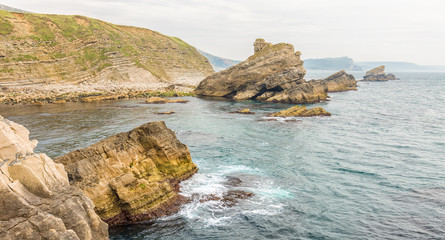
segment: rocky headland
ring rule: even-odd
[[[101,100],[138,96],[144,93],[162,91],[190,92],[207,76],[215,72],[208,60],[193,47],[178,38],[167,36],[151,30],[136,27],[117,25],[82,16],[73,16],[9,12],[0,10],[0,102],[13,103],[70,101],[92,96],[104,96]]]
[[[268,115],[270,117],[303,117],[324,116],[331,116],[331,113],[328,112],[324,109],[320,107],[310,108],[312,109],[307,109],[306,106],[299,106],[297,105],[290,108]]]
[[[84,149],[77,150],[55,159],[55,161],[64,165],[67,172],[70,183],[83,191],[85,195],[91,199],[95,205],[97,214],[106,222],[111,225],[148,220],[178,211],[181,204],[185,203],[187,199],[178,194],[179,188],[179,182],[192,176],[197,170],[197,166],[192,162],[188,147],[177,140],[173,131],[167,128],[164,122],[150,122],[128,132],[120,133],[105,139]]]
[[[395,80],[397,79],[394,74],[391,73],[387,74],[385,72],[385,66],[383,65],[368,71],[366,73],[363,80],[360,81],[382,81]]]
[[[311,103],[323,101],[327,99],[329,91],[343,91],[355,89],[356,82],[353,76],[342,71],[331,76],[324,80],[316,80],[306,81],[304,78],[306,71],[300,58],[301,53],[299,51],[295,52],[294,47],[290,44],[281,43],[277,44],[273,44],[266,42],[262,39],[257,39],[254,43],[254,54],[244,61],[225,70],[216,73],[207,77],[200,83],[195,91],[197,95],[202,96],[223,97],[236,100],[244,100],[248,99],[269,102],[300,103]]]
[[[79,190],[69,184],[68,177],[63,165],[56,163],[44,154],[37,154],[32,151],[38,142],[29,140],[29,131],[23,126],[7,120],[0,116],[0,239],[66,239],[93,240],[108,239],[108,227],[95,212],[93,202]]]

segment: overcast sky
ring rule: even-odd
[[[357,61],[403,61],[421,64],[445,65],[445,0],[267,0],[99,0],[0,0],[1,4],[39,13],[76,14],[101,19],[112,23],[144,27],[169,35],[179,37],[197,48],[215,55],[233,59],[244,60],[253,53],[253,41],[260,37],[272,43],[285,42],[293,44],[297,50],[301,50],[303,59],[348,56]]]

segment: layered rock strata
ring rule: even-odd
[[[300,103],[309,103],[318,102],[326,100],[329,89],[336,91],[351,90],[356,86],[356,82],[353,76],[342,71],[332,76],[325,80],[316,80],[306,81],[304,78],[306,71],[303,66],[303,62],[300,58],[301,52],[295,52],[293,45],[281,43],[274,45],[266,42],[262,39],[257,39],[254,44],[254,49],[255,53],[246,60],[236,65],[207,77],[200,83],[195,91],[197,95],[204,96],[223,97],[238,100],[243,100],[248,99],[269,102]]]
[[[172,86],[179,92],[185,92],[193,90],[199,83],[203,79],[214,71],[208,60],[203,56],[192,46],[178,38],[166,36],[151,30],[135,27],[117,25],[86,17],[24,13],[14,13],[0,10],[0,101],[27,102],[36,100],[43,101],[66,99],[67,95],[79,96],[83,94],[98,93],[102,95],[125,95],[129,93],[149,91],[163,91]]]
[[[86,239],[93,240],[108,239],[108,227],[95,212],[93,202],[79,190],[69,185],[68,177],[63,165],[56,163],[44,154],[35,154],[33,150],[38,141],[29,141],[29,131],[21,125],[7,120],[0,116],[0,239]]]
[[[297,105],[290,108],[268,115],[271,117],[302,117],[323,116],[331,116],[331,114],[322,108],[321,107],[317,107],[309,109],[306,108],[306,106],[299,106]]]
[[[128,132],[120,133],[105,139],[84,149],[76,150],[54,160],[64,164],[71,184],[81,189],[95,204],[98,215],[110,225],[114,225],[151,219],[175,212],[186,199],[178,194],[179,182],[190,177],[197,171],[196,165],[192,162],[188,147],[177,139],[173,131],[167,128],[164,122],[150,122]]]
[[[385,66],[383,65],[368,71],[366,73],[363,80],[361,81],[382,81],[395,80],[397,79],[394,74],[391,73],[387,74],[385,72]]]

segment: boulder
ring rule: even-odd
[[[68,177],[62,164],[58,164],[44,154],[34,154],[33,149],[38,142],[29,140],[29,131],[23,126],[7,120],[0,116],[0,239],[87,239],[92,240],[99,239],[108,239],[108,227],[94,211],[94,203],[76,188],[69,185]]]
[[[364,75],[364,79],[361,81],[382,81],[395,80],[397,79],[394,74],[390,73],[391,74],[385,74],[385,66],[383,65],[381,66],[380,66],[371,70],[367,71],[365,77]]]
[[[268,115],[271,117],[302,117],[323,116],[331,116],[331,114],[322,108],[320,107],[316,107],[311,109],[307,109],[306,106],[300,106],[296,105],[296,106]]]
[[[116,134],[86,148],[74,151],[55,159],[55,161],[64,164],[71,184],[81,189],[93,202],[96,206],[95,210],[102,219],[110,225],[114,225],[151,219],[179,211],[179,206],[188,200],[178,194],[179,182],[190,177],[197,171],[197,167],[192,161],[188,147],[177,139],[173,131],[167,128],[164,122],[149,122],[128,132]]]

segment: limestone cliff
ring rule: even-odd
[[[103,220],[112,225],[145,220],[171,213],[178,210],[178,207],[185,199],[177,193],[179,182],[189,177],[197,171],[196,165],[192,162],[188,147],[177,140],[174,132],[167,128],[164,122],[150,122],[128,132],[116,134],[86,148],[74,151],[54,160],[65,165],[71,184],[81,189],[95,203],[96,211]]]
[[[44,99],[49,96],[60,98],[69,93],[74,92],[86,93],[158,90],[162,90],[169,86],[175,86],[178,91],[188,91],[194,88],[204,78],[214,72],[208,60],[193,47],[178,38],[166,36],[154,31],[135,27],[116,25],[98,20],[81,16],[51,15],[0,11],[0,95],[6,96],[10,93],[19,94],[23,91],[28,96]]]
[[[81,191],[69,185],[68,177],[62,164],[58,164],[44,154],[36,154],[32,152],[37,143],[28,139],[29,131],[21,125],[7,120],[0,116],[0,239],[88,239],[92,240],[99,239],[108,239],[108,227],[94,211],[94,204]]]
[[[397,79],[394,74],[391,73],[387,74],[385,72],[385,67],[386,66],[382,65],[366,72],[366,75],[365,75],[363,80],[361,81],[384,81],[393,80]]]
[[[306,71],[300,58],[300,51],[295,52],[293,45],[281,43],[274,45],[266,42],[262,39],[257,39],[254,44],[254,54],[244,61],[227,69],[214,74],[206,78],[200,83],[195,91],[196,95],[205,96],[224,97],[238,100],[249,99],[270,102],[303,103],[311,103],[326,100],[329,89],[333,91],[351,90],[355,87],[356,82],[352,75],[347,74],[343,71],[324,80],[305,81],[304,76]]]

